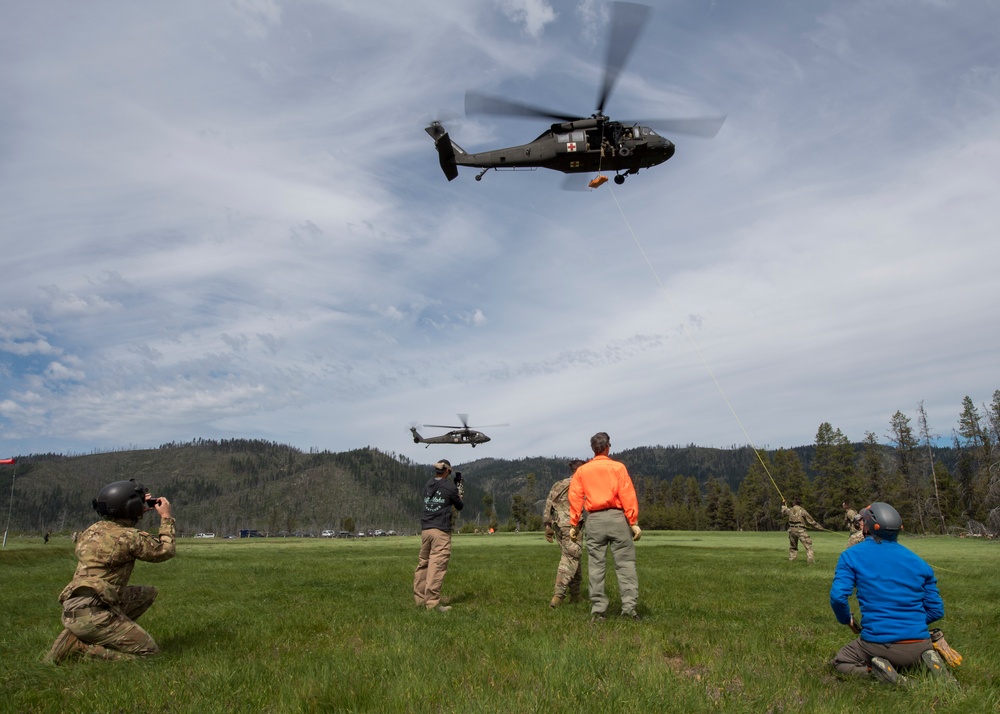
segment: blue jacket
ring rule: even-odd
[[[929,638],[928,624],[943,617],[944,608],[932,568],[916,554],[898,543],[885,540],[878,542],[871,538],[844,551],[839,558],[830,592],[831,606],[840,624],[849,624],[850,618],[849,597],[856,588],[862,619],[862,639],[875,644]]]

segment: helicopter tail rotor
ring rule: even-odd
[[[461,148],[454,144],[449,137],[448,133],[440,122],[434,120],[425,130],[435,141],[435,146],[438,152],[440,165],[445,175],[450,182],[458,177],[458,169],[456,161],[456,148],[461,152]]]

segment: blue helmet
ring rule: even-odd
[[[864,525],[864,533],[873,537],[877,540],[895,541],[903,527],[901,517],[894,507],[884,502],[875,502],[862,510],[861,515]]]

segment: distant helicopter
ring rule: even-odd
[[[439,425],[426,424],[427,427],[453,429],[444,435],[431,437],[424,437],[419,434],[415,425],[410,427],[414,443],[435,444],[470,444],[473,448],[478,444],[489,442],[491,438],[482,432],[468,427],[468,414],[457,414],[463,426]],[[488,425],[494,427],[507,426],[507,424]]]
[[[465,114],[483,114],[557,119],[556,123],[528,144],[478,153],[468,153],[452,141],[442,124],[435,120],[425,130],[435,141],[441,167],[449,182],[457,177],[459,165],[483,169],[475,177],[478,182],[488,170],[546,168],[569,174],[615,171],[615,184],[623,184],[627,176],[665,162],[675,154],[674,144],[653,130],[713,138],[722,127],[726,117],[647,120],[631,122],[613,121],[603,113],[604,107],[646,21],[650,10],[646,5],[615,1],[612,6],[612,22],[606,59],[604,82],[598,98],[597,111],[589,117],[581,117],[469,91],[465,95]],[[606,177],[599,176],[590,185],[596,187],[607,181]]]

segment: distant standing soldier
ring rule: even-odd
[[[46,531],[44,535],[43,541],[46,545],[49,541],[50,537],[50,531]]]
[[[613,555],[622,605],[622,616],[637,620],[638,580],[636,568],[636,551],[634,543],[642,536],[638,522],[638,502],[633,484],[625,466],[609,458],[610,438],[606,432],[600,432],[591,437],[591,446],[595,457],[577,469],[569,488],[571,538],[578,542],[581,513],[585,508],[588,514],[586,540],[588,556],[588,576],[592,618],[596,623],[605,620],[609,601],[605,591],[606,561],[609,546]]]
[[[798,544],[801,540],[806,550],[808,563],[814,563],[814,555],[811,538],[806,529],[807,525],[817,529],[823,529],[802,506],[800,499],[794,499],[790,509],[783,500],[781,512],[782,516],[787,516],[789,520],[788,532],[789,542],[789,561],[794,561],[798,554]]]
[[[851,506],[848,502],[843,502],[842,506],[845,508],[845,519],[847,523],[850,536],[846,547],[850,547],[863,541],[865,537],[863,533],[862,520],[861,516]]]
[[[582,576],[581,562],[582,548],[579,542],[570,539],[570,508],[568,495],[573,473],[585,462],[575,458],[569,462],[571,476],[555,483],[550,491],[544,507],[543,522],[546,540],[550,543],[556,541],[560,547],[561,555],[555,582],[554,595],[549,606],[554,608],[559,606],[565,598],[568,590],[571,604],[579,601]]]
[[[413,591],[416,604],[430,610],[446,612],[452,608],[441,603],[441,590],[448,566],[451,551],[452,507],[461,511],[464,506],[464,485],[460,473],[455,474],[455,484],[447,478],[452,472],[450,461],[442,459],[434,465],[435,474],[424,487],[424,508],[421,520],[421,547],[415,572]]]
[[[147,488],[133,480],[115,482],[104,487],[93,502],[93,507],[103,519],[86,529],[78,538],[76,553],[79,562],[73,578],[59,596],[63,609],[62,623],[65,628],[57,638],[46,658],[48,662],[57,663],[73,654],[108,660],[132,659],[136,656],[149,656],[159,653],[158,646],[151,636],[135,622],[153,603],[157,595],[156,587],[127,585],[136,561],[163,562],[175,556],[175,524],[169,501],[164,497],[150,499]],[[155,509],[161,518],[158,536],[154,536],[135,527],[145,512]]]

